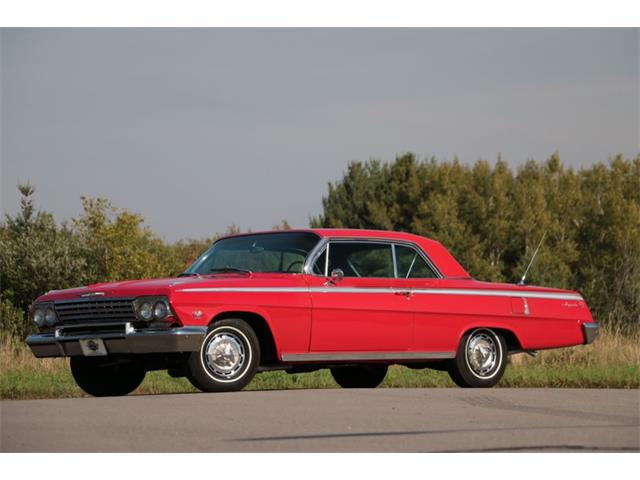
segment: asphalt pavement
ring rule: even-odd
[[[0,401],[0,452],[399,452],[590,451],[640,451],[640,394],[638,390],[538,389],[392,389],[358,390],[328,389],[324,390],[256,391],[216,394],[135,395],[126,397],[11,401]]]

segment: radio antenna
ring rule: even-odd
[[[526,284],[525,283],[526,277],[530,268],[532,265],[541,246],[543,242],[546,235],[546,230],[545,230],[541,239],[528,265],[522,277],[518,283],[516,284],[521,286]]]

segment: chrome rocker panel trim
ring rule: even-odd
[[[589,344],[594,342],[598,335],[599,331],[599,324],[595,322],[587,323],[582,324],[582,328],[584,337],[584,344]]]
[[[283,353],[281,357],[282,362],[292,363],[303,362],[338,362],[361,361],[410,361],[433,360],[450,359],[455,358],[455,352],[376,352],[358,353],[354,352],[342,353],[295,353],[291,354]]]
[[[200,347],[208,327],[184,327],[161,330],[155,330],[137,331],[128,325],[123,332],[100,333],[81,335],[71,335],[57,336],[53,333],[41,334],[34,334],[27,337],[26,341],[35,356],[39,358],[48,357],[62,357],[83,355],[79,340],[84,339],[102,339],[109,354],[167,353],[172,352],[186,352],[197,351]]]

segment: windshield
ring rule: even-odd
[[[184,274],[207,274],[221,272],[246,271],[268,273],[301,273],[306,258],[309,253],[318,242],[319,238],[316,234],[309,232],[276,232],[278,233],[257,234],[225,238],[215,242]]]

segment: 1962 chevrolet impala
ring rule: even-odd
[[[539,287],[480,282],[473,279],[440,243],[413,234],[377,231],[316,229],[228,236],[217,241],[185,272],[177,278],[116,282],[51,292],[38,298],[31,307],[31,316],[40,331],[26,339],[36,357],[69,356],[72,374],[83,391],[96,396],[128,394],[139,386],[148,370],[167,369],[173,376],[186,376],[193,385],[202,391],[232,391],[244,388],[259,371],[282,369],[292,373],[328,368],[341,387],[375,387],[383,381],[389,364],[446,370],[461,387],[491,387],[501,380],[509,354],[591,343],[599,331],[582,296],[576,292]]]

